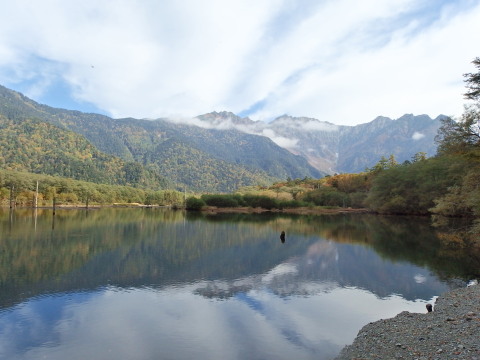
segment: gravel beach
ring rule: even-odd
[[[423,314],[403,312],[391,319],[381,320],[368,324],[361,329],[352,345],[346,346],[334,360],[401,359],[434,360],[461,359],[480,360],[480,285],[474,285],[464,288],[456,289],[439,296],[435,303],[433,312]]]

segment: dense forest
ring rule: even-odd
[[[0,114],[0,169],[23,171],[70,178],[98,183],[108,184],[125,185],[151,189],[166,188],[169,184],[158,172],[146,168],[135,162],[128,162],[116,157],[101,152],[82,136],[71,131],[63,129],[48,123],[33,119],[10,119]]]
[[[55,200],[55,205],[76,205],[81,204],[85,205],[108,204],[131,204],[135,203],[149,205],[172,206],[180,206],[184,204],[185,193],[172,190],[151,190],[128,186],[101,184],[58,177],[8,170],[0,170],[0,205],[13,207],[18,206],[34,206],[35,202],[40,206],[52,206]]]

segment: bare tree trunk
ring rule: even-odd
[[[10,188],[10,209],[11,209],[15,207],[14,198],[14,186],[13,184]]]

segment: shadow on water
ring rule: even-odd
[[[394,294],[401,281],[405,283],[402,289],[403,297],[415,299],[422,291],[434,291],[421,286],[430,271],[444,283],[454,279],[467,280],[478,275],[479,264],[478,255],[461,246],[454,247],[442,237],[441,231],[432,228],[428,219],[363,215],[294,216],[282,214],[234,214],[204,215],[157,209],[57,210],[55,217],[50,210],[17,209],[13,211],[0,211],[0,308],[8,307],[26,298],[44,293],[87,290],[110,285],[125,287],[160,287],[203,281],[221,280],[229,283],[226,290],[204,288],[197,291],[204,296],[227,297],[261,282],[261,277],[282,265],[295,264],[297,281],[332,281],[343,287],[353,286],[367,289],[381,297]],[[304,288],[289,282],[272,286],[272,291],[283,296],[305,292]],[[250,278],[249,284],[236,288],[235,281],[242,278]],[[426,269],[425,274],[418,274],[418,267]],[[414,276],[417,285],[410,283]],[[288,237],[282,236],[283,230]]]

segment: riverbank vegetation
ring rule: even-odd
[[[147,205],[174,206],[183,206],[185,194],[174,190],[149,190],[127,186],[101,184],[58,177],[6,170],[0,170],[0,205],[13,207],[18,206],[32,207],[36,205],[41,206],[66,205],[108,205],[116,203],[129,204],[137,203]]]

